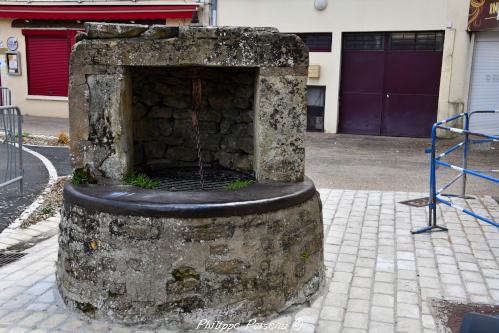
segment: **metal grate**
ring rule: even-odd
[[[157,189],[168,191],[206,191],[223,190],[229,184],[238,180],[252,180],[256,179],[252,175],[232,170],[212,168],[204,169],[204,184],[202,188],[198,168],[174,168],[151,174],[150,176],[160,181],[160,185]]]
[[[413,199],[409,200],[400,202],[398,203],[402,204],[413,207],[424,207],[429,205],[429,197],[425,197],[421,198]]]
[[[14,262],[26,255],[26,253],[16,252],[0,252],[0,267],[2,267]]]

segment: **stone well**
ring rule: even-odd
[[[88,317],[115,320],[131,324],[159,323],[176,328],[193,328],[202,319],[239,323],[276,314],[313,298],[323,279],[323,230],[320,199],[312,181],[304,176],[304,141],[306,102],[305,98],[308,52],[302,41],[294,35],[280,33],[273,28],[177,27],[91,23],[86,25],[86,33],[80,35],[71,55],[69,104],[72,165],[74,169],[88,174],[95,184],[65,185],[56,280],[65,304]],[[200,175],[212,170],[239,175],[256,182],[239,190],[204,187],[182,190],[177,187],[146,189],[122,184],[123,176],[138,171],[156,175],[197,167]]]

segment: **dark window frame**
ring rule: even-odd
[[[324,132],[325,128],[325,109],[326,91],[327,87],[324,85],[307,85],[307,89],[314,88],[320,88],[322,91],[322,106],[310,105],[308,103],[308,96],[307,99],[307,128],[306,130],[310,132]],[[311,113],[321,114],[318,116],[322,116],[322,128],[317,128],[310,126],[311,122],[308,117],[311,116]]]
[[[445,40],[445,31],[409,31],[407,32],[389,32],[389,41],[388,43],[390,52],[391,51],[401,52],[406,51],[420,51],[439,52],[443,51],[443,48]],[[394,35],[400,35],[403,37],[394,43]],[[433,38],[420,38],[425,35],[428,36],[433,35]],[[409,35],[414,35],[411,39]],[[405,40],[405,42],[400,42],[401,40]]]
[[[342,43],[343,50],[352,51],[385,51],[385,32],[343,32]],[[373,38],[371,41],[369,37],[377,37],[380,39]]]
[[[310,52],[331,52],[332,50],[332,32],[309,32],[305,33],[294,33],[302,39],[309,49]],[[327,38],[327,40],[325,40],[325,45],[321,45],[315,44],[315,46],[312,42],[314,37],[319,38]]]

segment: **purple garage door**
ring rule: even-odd
[[[340,96],[340,108],[339,131],[343,133],[375,135],[418,137],[430,137],[431,126],[436,120],[442,58],[443,32],[398,32],[396,33],[346,33],[343,38],[342,69]]]

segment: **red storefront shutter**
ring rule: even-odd
[[[28,83],[28,95],[57,96],[68,96],[69,58],[72,43],[70,30],[22,30],[26,38],[27,67]]]

